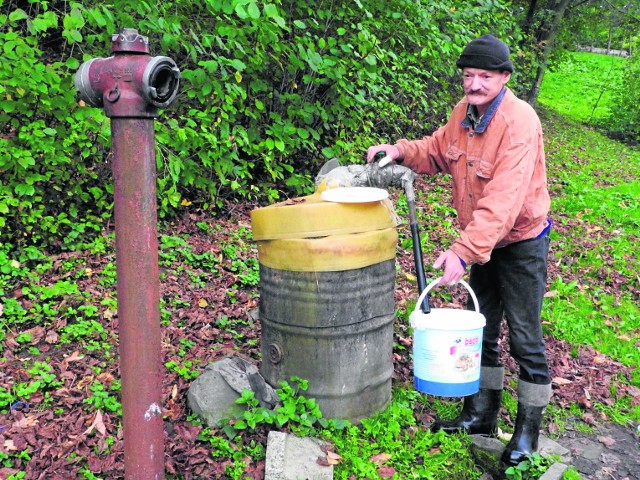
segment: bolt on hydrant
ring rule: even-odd
[[[112,35],[112,57],[92,59],[82,64],[75,76],[75,85],[81,100],[93,107],[102,107],[111,121],[114,188],[120,367],[122,388],[125,470],[125,479],[160,479],[164,477],[164,447],[161,402],[162,386],[157,223],[154,118],[158,116],[158,109],[169,105],[178,93],[180,72],[173,59],[162,56],[150,57],[148,39],[133,29],[124,29],[122,33]]]

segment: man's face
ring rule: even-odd
[[[510,71],[497,71],[474,68],[463,68],[463,82],[464,92],[469,103],[476,106],[480,114],[484,114],[490,103],[500,92],[510,78]]]

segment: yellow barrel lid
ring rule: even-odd
[[[374,202],[360,203],[340,203],[324,201],[318,191],[311,195],[293,199],[266,207],[255,209],[251,212],[252,235],[255,240],[299,238],[310,238],[346,234],[358,233],[397,227],[399,220],[389,199]]]

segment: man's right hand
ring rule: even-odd
[[[381,152],[385,152],[386,156],[390,157],[394,164],[400,156],[400,152],[398,148],[394,145],[386,144],[381,144],[374,146],[368,148],[367,155],[367,162],[371,164],[374,160],[377,153]]]

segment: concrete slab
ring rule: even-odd
[[[321,448],[323,443],[318,439],[306,437],[302,438],[281,432],[272,431],[268,433],[265,472],[265,480],[333,480],[333,466],[323,466],[317,463],[317,459],[327,457]]]

